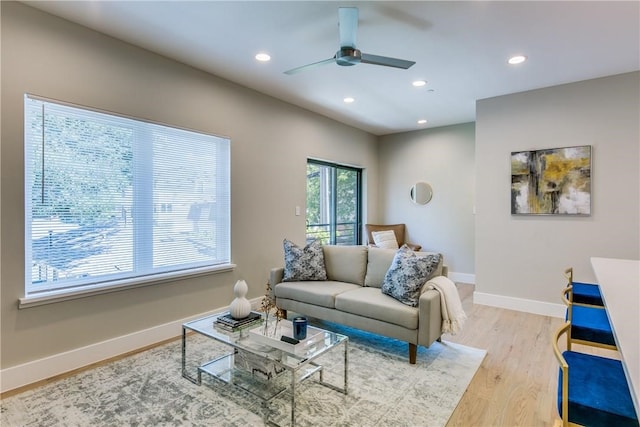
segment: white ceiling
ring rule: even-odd
[[[378,135],[474,121],[476,100],[571,82],[640,70],[640,2],[584,1],[434,2],[368,1],[364,2],[320,1],[249,2],[245,1],[55,1],[39,2],[25,1],[30,5],[253,89]],[[360,15],[357,45],[361,52],[416,61],[415,65],[407,70],[363,64],[347,68],[332,64],[294,75],[282,74],[286,70],[332,57],[338,48],[338,6],[357,6]],[[518,66],[509,66],[506,61],[513,54],[525,54],[529,60]],[[259,63],[253,58],[257,52],[267,52],[273,57],[269,63]],[[428,80],[426,87],[415,88],[410,83],[417,79]],[[346,95],[357,99],[351,105],[342,101]],[[429,120],[425,126],[416,124],[421,117]]]

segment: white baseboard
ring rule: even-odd
[[[455,282],[462,283],[471,284],[475,284],[475,274],[463,273],[452,272],[448,272],[447,275],[448,278]]]
[[[479,304],[508,309],[553,317],[564,318],[566,309],[566,305],[560,304],[550,303],[533,300],[519,298],[478,292],[474,292],[474,304]]]
[[[228,306],[217,309],[136,332],[47,357],[4,369],[0,370],[0,394],[8,391],[44,380],[111,358],[151,345],[180,336],[182,332],[182,324],[195,319],[227,310]],[[251,300],[253,309],[258,306],[262,298]]]

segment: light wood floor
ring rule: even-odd
[[[447,427],[461,426],[466,427],[517,427],[553,426],[558,417],[555,400],[558,365],[551,349],[551,335],[562,323],[562,319],[473,304],[473,285],[457,284],[465,311],[469,317],[462,332],[456,335],[443,335],[444,340],[487,350],[486,357],[449,421]],[[124,355],[2,394],[1,399],[126,356]],[[574,350],[616,358],[618,353],[607,350],[575,345]]]
[[[462,332],[456,335],[444,335],[443,340],[488,350],[486,357],[449,421],[447,426],[481,427],[552,426],[557,419],[556,394],[558,366],[551,347],[551,336],[562,323],[562,319],[473,304],[473,285],[458,284],[465,311],[469,317]],[[584,346],[573,345],[573,350],[617,358],[616,352]]]

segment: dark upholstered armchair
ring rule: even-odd
[[[372,233],[380,231],[392,230],[394,233],[399,247],[405,244],[410,248],[415,251],[419,251],[421,249],[421,245],[409,243],[405,241],[405,224],[378,225],[376,224],[366,224],[365,227],[367,232],[368,244],[371,246],[375,246],[375,242]]]

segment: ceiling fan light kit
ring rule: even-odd
[[[358,9],[354,7],[341,7],[338,10],[339,22],[340,48],[332,58],[324,60],[285,71],[285,74],[289,75],[308,70],[315,67],[331,63],[335,63],[341,66],[352,66],[361,63],[404,69],[410,68],[416,62],[396,58],[362,53],[356,46],[356,38],[358,26]]]

